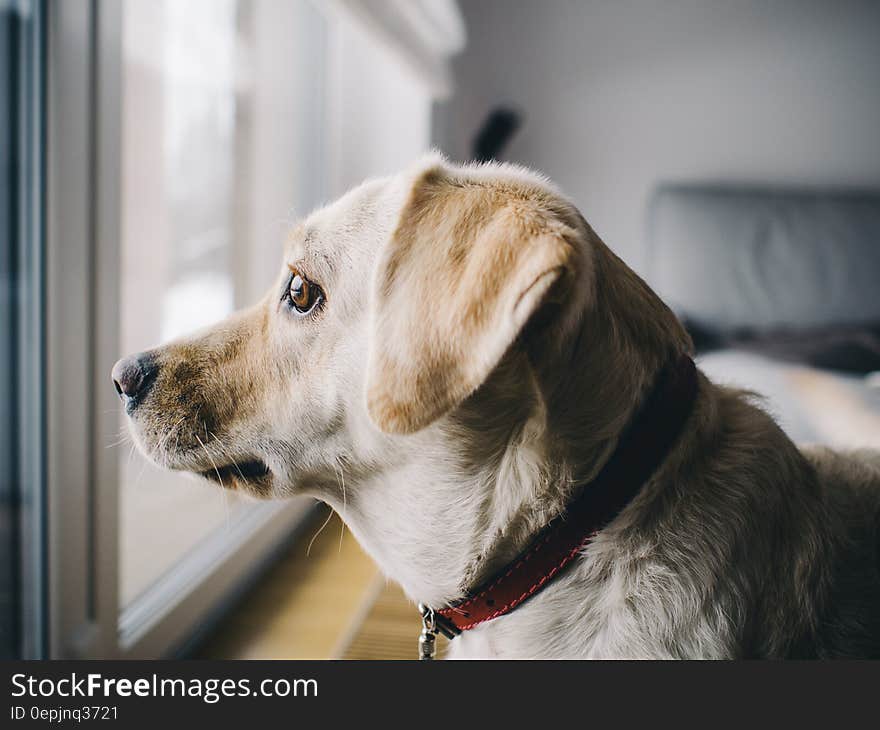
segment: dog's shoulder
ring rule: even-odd
[[[826,521],[831,527],[833,561],[830,566],[833,573],[830,595],[818,643],[821,655],[832,657],[880,657],[880,452],[873,450],[838,451],[825,447],[807,447],[802,450],[809,463],[815,468],[824,499]]]
[[[807,446],[800,448],[803,454],[816,471],[824,493],[831,504],[839,504],[850,503],[863,517],[872,515],[876,520],[880,514],[880,451],[871,449],[861,449],[849,451],[841,451],[822,446]]]

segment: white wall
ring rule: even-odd
[[[432,98],[430,89],[413,69],[407,67],[376,33],[344,16],[339,16],[331,40],[330,86],[333,93],[329,101],[328,122],[331,179],[329,186],[330,199],[340,195],[366,178],[395,172],[426,152],[430,146],[431,104]]]
[[[781,183],[880,186],[880,3],[870,0],[602,0],[523,2],[511,0],[461,0],[469,37],[468,49],[454,62],[456,96],[435,111],[435,143],[455,158],[468,158],[471,136],[490,108],[503,102],[523,109],[527,120],[504,156],[544,170],[575,200],[600,236],[635,268],[640,269],[644,206],[651,189],[659,180],[721,180]]]

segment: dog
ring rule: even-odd
[[[575,207],[545,177],[511,164],[456,165],[433,153],[398,175],[368,181],[294,226],[288,236],[278,278],[260,303],[194,335],[121,360],[112,372],[139,449],[154,462],[259,498],[309,494],[335,508],[368,553],[411,599],[435,607],[453,606],[510,563],[589,486],[610,458],[666,362],[692,351],[691,339],[671,310],[602,242]],[[680,433],[636,493],[544,587],[514,610],[462,633],[449,645],[452,658],[801,658],[880,657],[880,453],[797,448],[747,392],[716,386],[696,370],[694,400]]]

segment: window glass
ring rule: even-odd
[[[321,76],[324,21],[307,1],[225,0],[125,0],[123,21],[122,250],[120,281],[120,355],[141,351],[223,318],[239,306],[255,300],[271,282],[280,261],[284,230],[291,220],[321,198],[321,174],[314,174],[307,188],[300,173],[306,160],[315,172],[323,168],[321,130],[312,121],[321,117],[323,87],[313,82]],[[216,529],[223,529],[243,505],[231,494],[186,476],[165,472],[151,465],[130,446],[122,423],[120,470],[120,606],[130,603]]]

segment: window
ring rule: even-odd
[[[122,161],[122,220],[120,290],[120,353],[137,352],[224,317],[234,309],[233,250],[236,222],[235,196],[237,99],[235,74],[238,33],[236,3],[231,0],[173,3],[126,0],[123,12]],[[181,484],[185,478],[154,467],[132,449],[120,462],[119,585],[121,604],[129,604],[209,533],[221,526],[235,504],[230,505],[225,494],[202,484]]]
[[[310,175],[308,188],[299,181],[303,160],[315,171],[325,168],[322,128],[312,120],[322,118],[325,101],[322,86],[312,81],[321,77],[326,20],[305,0],[283,3],[193,0],[184,3],[152,0],[125,0],[122,16],[121,168],[121,248],[119,293],[119,353],[134,353],[220,320],[240,306],[256,301],[275,276],[285,226],[324,196],[322,175]],[[132,449],[120,460],[119,525],[119,597],[127,606],[213,532],[226,530],[243,507],[234,495],[157,468]],[[120,447],[126,446],[125,424],[120,420]]]
[[[321,75],[326,21],[307,0],[282,3],[224,0],[190,0],[186,3],[149,0],[124,0],[122,19],[121,163],[121,246],[119,291],[119,353],[138,352],[224,318],[240,306],[256,301],[275,277],[286,226],[324,195],[321,175],[311,175],[308,188],[297,183],[303,159],[316,171],[325,168],[322,130],[311,121],[323,117],[324,88],[309,81]],[[233,494],[154,466],[127,444],[124,419],[120,413],[119,461],[118,598],[125,611],[198,550],[216,550],[254,508]]]

